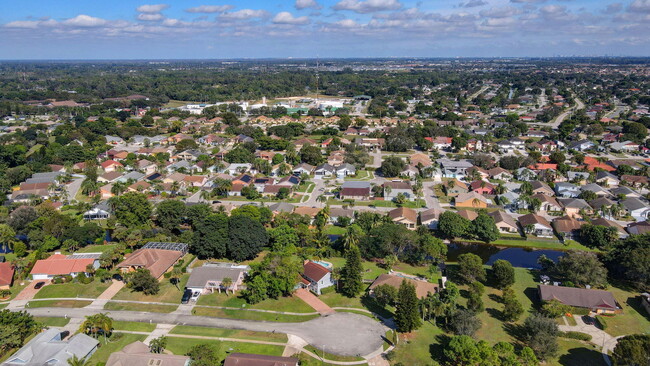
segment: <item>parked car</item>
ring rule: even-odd
[[[582,318],[583,322],[588,325],[595,325],[595,320],[594,318],[587,315],[584,315]]]
[[[188,304],[192,296],[192,290],[188,289],[186,289],[183,294],[181,301],[182,304]]]
[[[195,302],[197,301],[201,293],[202,292],[196,291],[198,292],[194,292],[191,297],[191,300]]]
[[[37,290],[41,288],[45,285],[45,282],[41,281],[41,282],[36,283],[34,287],[34,289],[38,289]]]

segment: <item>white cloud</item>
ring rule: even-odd
[[[382,11],[397,10],[401,8],[402,4],[397,0],[341,0],[331,8],[335,10],[348,10],[363,14],[372,13]]]
[[[561,14],[565,13],[566,9],[566,7],[558,5],[548,5],[543,7],[539,10],[545,15],[554,15]]]
[[[545,0],[509,0],[513,3],[525,3],[529,4],[534,3],[541,3],[547,1]]]
[[[219,16],[222,19],[245,20],[247,19],[268,17],[269,13],[264,10],[243,9],[238,11],[232,12],[228,12],[224,13]]]
[[[308,24],[310,21],[309,17],[305,16],[298,17],[294,17],[291,13],[287,12],[279,12],[271,21],[276,24],[284,24],[301,25]]]
[[[650,0],[635,0],[635,1],[631,3],[627,11],[634,12],[650,13]]]
[[[466,7],[466,8],[483,6],[488,4],[488,2],[483,0],[471,0],[463,4],[462,2],[460,5],[462,7]]]
[[[139,12],[144,13],[158,13],[168,8],[170,6],[166,4],[150,4],[148,5],[143,5],[139,6],[136,10]]]
[[[158,21],[163,19],[164,17],[162,14],[158,13],[139,13],[137,17],[138,20],[149,21]]]
[[[12,28],[35,29],[44,26],[55,26],[59,23],[57,21],[50,19],[45,20],[41,20],[35,21],[31,20],[25,21],[16,21],[10,22],[4,25],[3,27]]]
[[[503,7],[495,7],[485,10],[480,11],[479,14],[482,16],[492,18],[504,18],[509,17],[520,14],[521,10],[517,8],[510,6],[505,6]]]
[[[299,10],[310,8],[315,9],[321,9],[320,5],[317,1],[313,0],[296,0],[295,3],[295,8]]]
[[[79,27],[97,27],[106,25],[108,22],[103,19],[82,14],[75,17],[64,20],[62,24],[70,26]]]
[[[193,13],[222,13],[230,10],[234,8],[234,6],[232,5],[200,5],[202,6],[194,7],[186,9],[186,12]]]

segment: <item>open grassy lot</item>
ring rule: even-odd
[[[63,327],[69,323],[70,319],[53,317],[34,317],[35,320],[45,326],[50,327]]]
[[[109,250],[113,249],[118,245],[114,244],[107,244],[103,245],[90,245],[82,248],[75,252],[78,253],[96,253],[100,252],[102,253]]]
[[[152,332],[156,328],[156,324],[152,324],[139,322],[121,321],[113,321],[113,328],[115,332],[122,331],[127,331],[148,332]]]
[[[146,335],[120,333],[116,332],[108,339],[108,343],[104,343],[102,338],[98,348],[94,354],[89,358],[89,364],[96,365],[101,362],[105,363],[108,359],[111,353],[121,350],[123,347],[136,341],[143,341],[146,337]]]
[[[56,298],[95,298],[110,286],[110,282],[103,283],[99,281],[94,281],[88,284],[74,283],[56,284],[52,284],[45,286],[37,292],[34,297],[35,299]]]
[[[171,305],[149,304],[127,303],[109,302],[104,305],[104,310],[119,310],[132,311],[149,312],[170,313],[176,310],[179,307],[176,305]]]
[[[126,287],[120,290],[113,299],[118,300],[143,301],[144,302],[159,302],[180,304],[184,287],[190,275],[186,273],[181,278],[177,288],[169,279],[163,278],[160,283],[160,291],[155,295],[146,295],[140,292],[136,292]]]
[[[389,318],[393,316],[393,310],[390,306],[385,309],[377,305],[374,300],[366,296],[359,296],[351,298],[345,296],[332,290],[328,290],[327,292],[319,296],[320,301],[321,300],[331,307],[343,307],[353,309],[364,309],[375,313],[385,318]],[[366,316],[370,314],[362,314]]]
[[[364,270],[362,275],[364,280],[373,280],[380,275],[388,272],[386,269],[379,267],[376,263],[367,261],[363,261],[362,263]],[[334,268],[342,268],[345,263],[345,259],[341,257],[330,257],[323,260],[333,264]]]
[[[586,365],[593,366],[604,366],[606,365],[599,349],[588,343],[576,340],[562,339],[560,338],[558,342],[559,346],[558,356],[554,359],[547,361],[546,365],[561,366],[582,366]]]
[[[575,241],[567,240],[565,245],[556,240],[537,238],[531,236],[529,239],[523,238],[515,240],[509,239],[500,239],[490,243],[490,244],[500,246],[505,246],[520,247],[538,249],[571,250],[576,250],[594,252],[598,252],[598,250],[586,247]],[[474,240],[458,239],[459,242],[469,243],[484,244],[484,242]]]
[[[42,301],[32,301],[28,302],[27,307],[32,308],[50,307],[71,308],[79,308],[84,307],[91,304],[91,301],[79,300],[46,300]]]
[[[265,321],[288,322],[304,322],[318,317],[320,315],[291,315],[271,313],[252,311],[240,310],[220,309],[200,307],[195,307],[192,311],[193,315],[207,316],[223,318],[240,319],[248,320]]]
[[[370,178],[370,172],[366,170],[361,170],[357,171],[355,176],[347,176],[343,179],[346,180],[366,180]]]
[[[182,355],[186,353],[194,346],[201,344],[207,344],[211,345],[217,349],[221,359],[224,359],[228,353],[233,353],[237,352],[242,353],[247,353],[277,356],[281,356],[285,346],[266,345],[250,343],[209,340],[201,339],[181,338],[169,336],[168,339],[167,350],[178,355]]]
[[[613,336],[617,336],[633,334],[650,334],[650,317],[643,307],[639,294],[632,289],[628,290],[623,288],[611,286],[607,290],[611,292],[623,309],[623,313],[614,315],[610,317],[604,317],[607,324],[606,332]]]
[[[309,313],[314,312],[314,309],[297,297],[281,297],[276,300],[272,299],[268,299],[256,304],[247,304],[245,300],[237,295],[214,292],[213,294],[201,295],[197,303],[199,305],[220,306],[227,307],[251,309],[257,309],[270,310],[282,312]]]
[[[179,325],[173,328],[170,332],[170,334],[192,335],[212,337],[231,338],[265,341],[287,342],[288,338],[285,334],[279,333],[258,332],[242,330],[226,329],[208,327],[186,326]]]
[[[407,335],[400,335],[400,339],[398,344],[394,350],[394,357],[395,363],[400,362],[404,365],[423,366],[428,365],[433,363],[432,350],[441,347],[436,347],[437,342],[436,337],[443,334],[442,330],[434,325],[426,322],[418,331]]]
[[[361,357],[349,356],[340,356],[329,353],[310,345],[308,345],[303,348],[325,359],[333,361],[344,361],[342,362],[351,361],[361,361],[365,360]]]

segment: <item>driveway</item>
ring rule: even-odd
[[[12,301],[29,300],[33,299],[36,294],[41,289],[35,289],[34,287],[37,283],[41,282],[45,282],[44,286],[49,284],[50,280],[34,280],[23,289]]]
[[[589,325],[585,323],[580,316],[575,316],[576,326],[562,325],[559,326],[559,330],[565,332],[572,331],[587,334],[592,336],[591,342],[600,347],[605,361],[609,366],[611,363],[607,352],[612,352],[617,343],[617,338],[614,337],[593,325]]]
[[[350,313],[336,313],[300,323],[286,323],[262,321],[254,321],[174,314],[125,311],[108,311],[110,317],[118,321],[133,321],[140,322],[198,326],[266,332],[276,332],[295,335],[303,339],[312,345],[329,353],[344,356],[362,356],[371,354],[382,347],[385,330],[380,323],[366,316]],[[63,317],[61,308],[29,308],[24,310],[35,316],[44,317]],[[66,309],[69,314],[73,314],[77,317],[83,317],[107,311],[101,309],[79,308]]]
[[[79,179],[75,179],[70,183],[66,186],[66,187],[68,194],[68,199],[70,200],[74,200],[81,187],[82,181],[83,183],[84,178],[77,178]]]

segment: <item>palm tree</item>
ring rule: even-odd
[[[223,288],[227,296],[229,288],[231,287],[233,282],[231,278],[229,277],[224,277],[221,282],[220,287]]]
[[[200,198],[205,201],[206,201],[210,200],[211,196],[211,192],[206,190],[202,190],[200,194]]]
[[[361,229],[358,225],[350,225],[346,230],[344,237],[344,246],[346,250],[354,246],[357,246],[362,235],[363,235],[363,231]]]
[[[499,183],[495,189],[496,193],[500,195],[506,192],[506,188],[504,184],[503,183]]]
[[[149,346],[151,352],[154,353],[159,354],[163,352],[167,344],[167,337],[163,336],[151,340]]]
[[[79,332],[86,334],[90,334],[97,338],[100,333],[103,334],[105,343],[106,343],[107,337],[112,332],[113,326],[113,320],[104,313],[99,313],[90,316],[86,316],[85,321],[80,325]]]
[[[326,201],[327,199],[325,195],[323,194],[319,195],[316,199],[316,201],[321,203]]]
[[[180,290],[178,286],[179,281],[180,283],[180,278],[182,277],[182,273],[180,269],[181,268],[174,267],[170,274],[170,281]]]
[[[68,365],[71,366],[90,366],[91,364],[90,360],[85,357],[80,358],[73,354],[73,356],[67,360]]]

